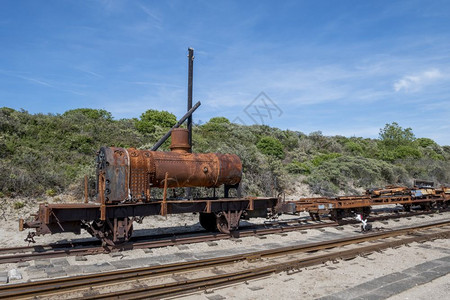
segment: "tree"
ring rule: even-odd
[[[394,122],[391,124],[386,124],[384,128],[380,130],[379,136],[380,142],[380,150],[379,157],[384,160],[391,161],[408,157],[420,158],[422,154],[418,148],[417,143],[415,143],[416,138],[413,133],[411,128],[403,129],[398,123]]]
[[[161,111],[150,109],[145,112],[141,115],[140,119],[135,122],[136,129],[142,133],[154,133],[157,126],[165,128],[171,128],[176,124],[177,120],[175,115],[166,111]]]
[[[391,124],[386,124],[384,128],[380,130],[379,137],[383,145],[389,148],[395,148],[399,146],[405,146],[410,145],[414,142],[415,138],[411,128],[403,129],[398,123],[394,122]]]

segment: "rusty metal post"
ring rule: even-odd
[[[193,70],[194,50],[191,48],[188,49],[189,53],[188,58],[189,59],[188,76],[188,100],[187,111],[189,111],[192,107],[193,86]],[[192,150],[192,115],[190,115],[188,119],[187,126],[187,128],[189,132],[189,144]]]
[[[165,173],[164,185],[163,196],[163,200],[161,206],[161,214],[162,216],[166,216],[167,214],[167,204],[166,199],[167,201],[167,196],[168,178],[168,172]]]
[[[99,177],[99,185],[98,190],[100,198],[100,219],[101,221],[105,221],[106,219],[106,213],[105,194],[105,181],[104,172],[100,172]]]
[[[19,231],[23,231],[24,229],[24,220],[25,219],[21,218],[19,220]]]
[[[192,108],[193,85],[193,70],[194,50],[191,48],[189,48],[188,51],[189,52],[188,57],[188,103],[187,107],[188,111]],[[189,152],[192,153],[192,114],[188,119],[187,125],[188,133],[188,142],[190,146],[190,148]],[[186,197],[186,198],[190,199],[191,197],[192,191],[190,187],[189,187],[185,189]]]
[[[84,191],[84,195],[85,199],[84,203],[88,203],[88,179],[87,175],[85,175],[84,180],[84,186],[85,184],[84,189],[85,187]]]

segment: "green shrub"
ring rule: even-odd
[[[282,143],[278,140],[274,138],[267,136],[262,138],[261,138],[257,145],[256,145],[259,150],[264,154],[275,157],[281,159],[285,156],[283,147]]]
[[[311,172],[311,168],[308,164],[299,162],[298,161],[294,161],[285,166],[289,173],[296,174],[310,174]]]
[[[327,182],[333,185],[328,187],[328,191],[333,191],[333,186],[345,191],[351,190],[352,186],[365,188],[373,186],[382,186],[387,184],[406,183],[404,180],[406,176],[406,170],[402,168],[394,166],[386,162],[368,158],[347,156],[342,156],[335,159],[326,161],[319,166],[313,169],[310,177],[306,180],[312,186],[322,182]],[[324,183],[319,187],[323,189]]]
[[[321,154],[314,157],[311,162],[312,162],[313,165],[317,167],[326,161],[334,159],[339,157],[343,155],[339,153],[330,153],[328,154]]]
[[[46,191],[46,195],[52,197],[56,196],[57,192],[55,189],[47,189]]]
[[[214,117],[210,119],[207,123],[212,124],[228,124],[228,125],[232,123],[226,118],[224,117]]]
[[[393,162],[398,159],[408,158],[406,157],[418,158],[422,157],[422,153],[421,152],[418,148],[411,145],[401,145],[399,146],[391,149],[382,147],[379,152],[379,157],[383,160]]]
[[[231,133],[233,127],[231,123],[227,118],[223,117],[213,117],[215,118],[211,118],[208,122],[203,125],[201,125],[201,127],[204,133],[206,133],[208,138],[211,139],[215,139],[219,140],[224,138],[228,138],[228,134]]]
[[[419,158],[422,156],[421,152],[416,147],[407,145],[402,145],[398,147],[397,148],[395,151],[397,158],[404,158],[408,157]]]
[[[156,131],[156,127],[169,128],[173,127],[177,121],[176,116],[166,111],[161,111],[150,109],[145,112],[141,115],[140,120],[135,121],[135,125],[138,131],[142,133],[153,133]]]
[[[435,146],[437,145],[432,139],[426,138],[420,138],[416,140],[416,142],[419,146],[424,148],[427,147],[431,146]]]
[[[82,115],[87,117],[88,118],[95,120],[104,119],[102,120],[112,121],[112,114],[106,110],[100,109],[78,108],[80,109],[75,109],[66,111],[63,115],[64,116]]]
[[[363,153],[363,149],[362,145],[354,141],[350,141],[350,140],[346,142],[345,141],[345,146],[346,150],[351,151],[349,152],[357,154],[361,154]]]
[[[22,208],[26,205],[22,202],[14,202],[13,206],[15,210],[16,209],[17,210]]]

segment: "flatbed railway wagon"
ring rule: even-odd
[[[102,147],[96,157],[96,201],[92,203],[52,204],[40,204],[38,212],[33,220],[29,221],[20,220],[20,230],[33,227],[36,231],[28,233],[30,241],[36,235],[70,232],[79,233],[83,228],[109,246],[128,241],[133,233],[133,223],[147,216],[186,213],[199,213],[200,224],[207,230],[229,233],[238,228],[241,217],[246,216],[253,217],[260,216],[265,217],[273,212],[279,201],[276,197],[241,197],[239,188],[242,176],[242,164],[240,158],[233,154],[205,153],[190,153],[187,129],[172,129],[171,152],[119,148],[113,147]],[[216,188],[224,186],[224,196],[195,199],[171,199],[167,196],[169,188],[194,187]],[[155,189],[163,189],[163,199],[152,199],[150,192]],[[236,189],[236,197],[229,197],[231,189]]]

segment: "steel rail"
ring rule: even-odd
[[[223,274],[177,282],[151,286],[136,287],[130,290],[117,291],[112,293],[106,293],[83,297],[87,299],[150,299],[180,295],[201,290],[223,286],[235,283],[267,276],[273,273],[277,273],[294,269],[298,269],[315,265],[329,261],[340,259],[351,259],[359,255],[370,253],[374,251],[379,251],[387,248],[396,247],[414,242],[421,242],[450,236],[450,229],[445,232],[441,232],[406,238],[400,240],[390,241],[386,241],[381,244],[366,246],[354,249],[346,250],[336,253],[327,254],[299,259],[249,270],[245,270],[231,273]]]
[[[189,237],[184,237],[170,236],[167,238],[160,240],[147,241],[122,244],[115,247],[106,249],[100,246],[96,247],[75,248],[56,250],[48,250],[44,252],[22,253],[18,253],[6,256],[0,256],[0,264],[5,263],[14,263],[36,259],[52,258],[73,255],[90,255],[103,253],[112,251],[116,251],[138,249],[147,249],[186,244],[198,243],[203,242],[213,241],[258,235],[264,235],[301,230],[321,228],[333,226],[339,226],[339,224],[335,222],[322,222],[317,224],[302,224],[269,228],[243,229],[235,232],[233,236],[221,233],[204,233]]]
[[[292,246],[237,255],[201,260],[132,269],[128,269],[97,274],[94,274],[40,281],[30,282],[20,284],[0,286],[0,298],[5,297],[17,297],[46,295],[86,288],[86,287],[101,286],[122,283],[126,281],[158,276],[163,274],[188,271],[227,264],[238,261],[249,260],[298,252],[309,252],[375,240],[407,234],[417,231],[450,225],[450,221],[445,221],[422,225],[385,232],[372,233],[368,234],[335,240],[296,246]]]

